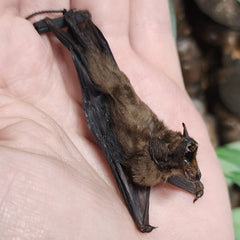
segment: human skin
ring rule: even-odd
[[[185,239],[234,239],[229,200],[225,180],[213,149],[210,143],[204,123],[192,104],[185,90],[171,28],[168,6],[168,1],[150,0],[123,0],[119,1],[103,0],[60,1],[1,0],[0,5],[0,182],[0,238],[5,240],[12,239],[105,239]],[[77,76],[69,53],[52,34],[39,35],[32,26],[31,22],[24,19],[28,15],[39,10],[60,9],[64,8],[88,9],[91,13],[94,21],[104,34],[109,43],[118,64],[122,71],[127,75],[140,98],[172,129],[182,131],[182,121],[186,124],[190,135],[199,142],[198,161],[205,190],[203,197],[193,204],[194,196],[168,184],[160,184],[151,189],[150,204],[150,224],[158,227],[150,233],[144,234],[138,231],[124,203],[105,159],[86,126],[81,103],[81,90],[78,84]],[[30,21],[36,21],[44,17],[38,16]]]

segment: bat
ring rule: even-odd
[[[149,224],[149,200],[151,187],[161,182],[167,182],[195,195],[194,202],[203,195],[204,186],[200,180],[201,176],[196,157],[198,147],[198,143],[189,136],[186,126],[183,122],[183,133],[168,129],[164,124],[136,94],[127,76],[119,69],[107,41],[102,33],[92,21],[90,13],[86,11],[63,10],[62,17],[52,19],[46,18],[33,24],[39,34],[52,32],[70,52],[75,66],[82,91],[82,103],[87,126],[99,145],[108,162],[120,192],[137,227],[142,232],[150,232],[155,228]],[[44,11],[31,15],[31,17],[37,14],[48,12]]]

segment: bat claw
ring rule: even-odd
[[[204,192],[205,191],[201,190],[200,191],[196,193],[196,197],[193,201],[194,204],[201,196],[202,198],[202,196]]]
[[[150,225],[141,225],[140,227],[139,225],[139,230],[144,233],[145,232],[149,233],[150,232],[154,229],[157,228]]]

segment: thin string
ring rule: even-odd
[[[37,15],[48,13],[60,13],[64,14],[66,11],[66,9],[62,10],[45,10],[36,12],[26,17],[26,19],[29,19]]]

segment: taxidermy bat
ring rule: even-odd
[[[62,11],[63,17],[53,19],[47,18],[33,24],[39,33],[52,32],[70,52],[77,71],[82,91],[82,103],[86,120],[88,127],[105,155],[120,191],[128,209],[139,230],[143,232],[150,232],[154,227],[149,224],[149,205],[150,187],[162,182],[167,182],[196,195],[195,201],[203,195],[203,185],[200,180],[201,175],[196,158],[198,146],[197,142],[189,136],[185,125],[183,122],[183,133],[170,130],[164,124],[136,94],[126,75],[120,71],[107,42],[100,30],[93,24],[89,11],[67,11]],[[30,16],[38,14],[52,11],[43,11]],[[63,26],[67,30],[62,30]]]

